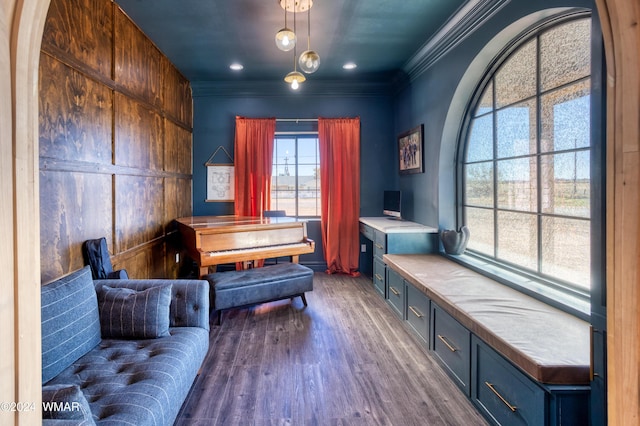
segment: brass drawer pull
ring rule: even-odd
[[[412,306],[408,306],[409,309],[416,317],[421,318],[423,317],[423,314],[422,314]]]
[[[375,247],[379,249],[383,249],[384,247],[381,245],[377,243],[376,242]]]
[[[501,395],[500,394],[491,383],[487,382],[484,383],[512,412],[516,412],[517,408],[517,407],[512,405]]]
[[[400,294],[400,292],[395,288],[390,286],[389,288],[392,293],[397,296],[401,295]]]
[[[377,280],[382,281],[383,279],[381,275],[377,273],[376,272],[375,276]]]
[[[455,352],[458,350],[450,344],[446,339],[445,337],[441,335],[437,335],[437,336],[447,347],[450,351]]]

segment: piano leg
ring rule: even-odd
[[[216,270],[216,265],[211,265],[213,266],[200,266],[199,269],[199,276],[202,280],[202,277],[210,273],[210,267],[214,273]]]

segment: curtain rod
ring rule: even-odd
[[[278,135],[318,135],[318,131],[276,131],[275,133],[276,137]]]
[[[316,119],[308,118],[307,119],[301,118],[295,118],[291,119],[276,119],[276,122],[316,122],[318,121],[317,117]]]

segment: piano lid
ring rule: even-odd
[[[208,228],[234,226],[242,227],[245,226],[251,227],[253,226],[268,225],[289,224],[297,222],[306,222],[306,220],[300,220],[294,217],[262,217],[244,216],[227,215],[223,216],[194,216],[179,218],[175,220],[184,225],[195,229],[202,228]]]

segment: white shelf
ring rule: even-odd
[[[362,217],[358,220],[362,223],[382,232],[389,234],[390,233],[438,233],[438,229],[436,228],[409,221],[403,220],[392,219],[388,217]]]

